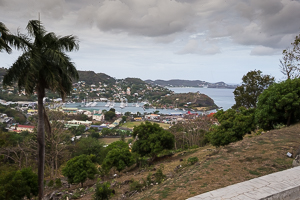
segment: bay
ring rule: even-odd
[[[167,89],[169,89],[177,93],[199,92],[205,94],[214,100],[215,104],[225,110],[226,110],[232,106],[235,102],[233,93],[234,89],[230,89],[208,88],[185,87],[171,87]],[[139,103],[139,107],[136,107],[134,103],[129,103],[127,104],[129,105],[124,108],[120,108],[120,103],[115,103],[114,110],[115,108],[116,112],[124,114],[126,112],[136,113],[138,112],[142,114],[151,113],[158,111],[162,114],[184,114],[187,112],[182,110],[160,109],[153,109],[155,108],[145,109],[143,107],[143,103]],[[92,111],[95,110],[109,110],[110,108],[105,106],[107,102],[97,102],[97,105],[92,107],[82,107],[82,103],[75,103],[65,104],[64,107],[75,107],[79,109]],[[212,111],[207,111],[210,112],[215,112],[215,110],[210,110]],[[197,113],[203,113],[199,111],[198,111]]]
[[[230,108],[235,104],[234,95],[233,93],[234,89],[213,88],[208,88],[188,87],[168,87],[168,89],[173,91],[176,93],[185,93],[192,92],[194,93],[199,91],[199,92],[208,96],[213,99],[216,105],[224,110],[226,110]]]

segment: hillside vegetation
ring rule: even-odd
[[[99,82],[107,84],[114,84],[116,80],[108,75],[107,75],[103,73],[96,73],[93,71],[78,71],[79,77],[79,81],[84,81],[88,84],[90,85],[93,84],[99,84]]]
[[[224,147],[216,148],[211,146],[207,146],[174,154],[172,157],[159,160],[149,167],[133,170],[128,172],[120,173],[120,177],[114,179],[114,189],[116,193],[111,199],[121,199],[122,194],[130,192],[130,184],[123,184],[131,180],[139,181],[141,183],[144,178],[144,181],[149,173],[155,174],[162,164],[164,166],[163,173],[167,176],[161,184],[142,189],[142,191],[134,194],[126,199],[143,200],[163,199],[176,200],[181,200],[223,187],[279,171],[291,168],[293,159],[286,156],[287,151],[294,155],[299,151],[300,137],[299,139],[300,129],[300,123],[292,126],[267,132],[257,136],[253,134],[245,136],[244,140],[230,144]],[[191,165],[186,162],[190,157],[196,157],[200,160],[195,164]],[[87,200],[92,198],[93,193],[78,199]],[[91,185],[97,181],[90,181],[86,185]],[[74,189],[79,186],[73,186]],[[178,168],[181,164],[182,168]]]
[[[189,92],[190,93],[183,93],[175,94],[162,98],[161,102],[159,102],[163,104],[167,104],[174,105],[175,107],[184,108],[193,108],[201,110],[204,106],[207,110],[218,108],[218,107],[210,97],[204,94],[197,93],[193,93]]]

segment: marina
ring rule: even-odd
[[[64,105],[64,107],[69,108],[80,108],[80,109],[93,111],[94,110],[108,110],[114,108],[117,113],[122,113],[122,114],[126,112],[146,114],[147,113],[153,113],[158,111],[161,114],[186,114],[189,110],[176,108],[172,109],[165,109],[167,108],[160,109],[153,107],[154,108],[145,109],[143,105],[147,102],[140,102],[128,103],[126,100],[122,99],[121,102],[110,101],[104,102],[91,102],[86,104],[78,103],[69,103]],[[229,109],[235,102],[234,100],[233,89],[224,89],[206,88],[184,87],[175,87],[173,88],[167,88],[177,93],[199,92],[207,95],[213,99],[216,105],[225,110]],[[192,113],[197,113],[202,114],[202,111],[189,111]],[[210,110],[212,111],[207,111],[207,113],[214,112],[217,110]]]

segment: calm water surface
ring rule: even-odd
[[[195,92],[199,91],[199,92],[207,95],[214,100],[215,104],[220,107],[221,107],[225,110],[231,107],[235,102],[233,93],[234,89],[227,89],[205,88],[196,88],[188,87],[190,88],[184,87],[185,88],[179,87],[173,87],[171,88],[167,88],[177,93],[182,93]],[[123,113],[127,112],[138,113],[136,112],[145,113],[152,113],[157,110],[158,111],[163,114],[183,114],[187,112],[185,111],[180,110],[160,109],[143,109],[141,103],[139,107],[137,107],[132,103],[128,103],[128,106],[122,109],[120,107],[120,103],[115,103],[114,109],[118,112]],[[92,111],[93,110],[109,110],[110,108],[105,106],[107,102],[97,102],[97,105],[93,107],[83,107],[82,108],[81,103],[76,103],[66,104],[65,107],[76,107],[79,109]],[[202,112],[197,112],[200,113]]]
[[[215,104],[220,107],[221,107],[225,110],[229,109],[230,107],[234,105],[235,102],[233,93],[234,89],[227,89],[209,88],[205,88],[187,87],[173,87],[171,88],[167,88],[177,93],[182,93],[195,92],[199,91],[199,92],[207,95],[214,100]]]

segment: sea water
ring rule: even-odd
[[[234,89],[227,89],[207,88],[185,87],[173,87],[171,88],[167,88],[177,93],[199,92],[205,94],[214,100],[215,104],[219,107],[225,110],[226,110],[232,106],[235,102],[233,93]],[[179,110],[165,109],[153,109],[155,108],[144,109],[143,106],[144,104],[140,103],[138,108],[135,105],[135,103],[128,103],[128,105],[124,108],[120,108],[120,103],[115,103],[114,108],[116,112],[123,114],[126,112],[136,113],[138,112],[142,114],[151,113],[158,111],[162,114],[184,114],[188,111]],[[85,107],[80,103],[76,103],[66,104],[65,107],[72,107],[84,110],[91,110],[89,111],[98,110],[109,110],[110,108],[105,106],[107,102],[97,102],[97,105],[92,107]],[[213,110],[209,112],[213,112],[216,110]],[[197,113],[201,113],[200,111]]]
[[[220,107],[224,110],[226,110],[230,108],[235,104],[234,95],[233,93],[234,89],[208,88],[188,87],[171,87],[167,89],[169,89],[175,92],[176,93],[185,93],[192,92],[194,93],[199,91],[200,93],[205,94],[214,100],[215,104],[219,107]]]

